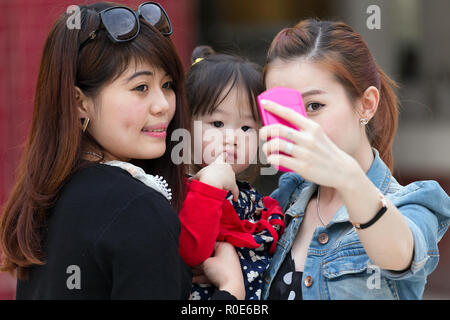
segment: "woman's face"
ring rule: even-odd
[[[340,149],[353,156],[357,153],[365,139],[367,143],[364,127],[359,122],[360,117],[356,112],[359,102],[350,100],[344,88],[336,79],[333,74],[314,62],[310,62],[300,58],[290,61],[276,60],[270,64],[266,74],[266,83],[267,89],[278,86],[287,87],[299,90],[301,92],[308,118],[318,123],[329,137]]]
[[[235,86],[217,107],[212,114],[208,114],[193,117],[192,131],[194,134],[194,151],[198,154],[202,154],[202,166],[210,164],[223,152],[224,156],[224,161],[232,166],[234,172],[238,174],[245,170],[252,161],[256,161],[258,142],[258,124],[253,118],[250,105],[246,93]],[[201,121],[201,131],[194,128],[200,123],[195,121]],[[229,88],[225,88],[224,93],[228,92]],[[218,101],[222,100],[221,96]],[[195,133],[201,133],[201,135]]]
[[[104,87],[96,98],[90,101],[93,107],[89,108],[88,116],[90,120],[88,127],[88,131],[107,152],[105,159],[128,161],[132,159],[154,159],[162,156],[166,149],[166,142],[167,128],[175,113],[176,105],[176,98],[171,77],[164,70],[145,63],[131,63],[127,70],[115,80]]]

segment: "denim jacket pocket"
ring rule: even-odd
[[[360,250],[356,249],[352,249],[347,255],[340,255],[327,262],[324,263],[323,270],[324,277],[328,279],[334,279],[345,275],[361,273],[366,271],[369,260],[368,256],[364,252],[363,248]]]
[[[381,271],[379,267],[370,263],[370,259],[365,252],[363,247],[361,246],[339,252],[324,260],[323,266],[323,273],[325,284],[325,294],[328,299],[391,299],[389,300],[398,299],[397,291],[393,282],[381,275]]]

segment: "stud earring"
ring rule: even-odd
[[[360,120],[360,124],[363,125],[367,125],[368,124],[368,120],[364,118],[361,118]]]

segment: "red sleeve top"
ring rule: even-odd
[[[212,255],[215,241],[226,241],[237,247],[257,248],[261,245],[260,241],[256,241],[254,235],[265,233],[272,239],[269,249],[270,255],[275,251],[276,243],[284,228],[282,209],[274,198],[263,197],[264,209],[257,215],[250,217],[240,217],[231,203],[227,198],[228,191],[214,187],[193,179],[186,179],[186,197],[179,215],[181,223],[181,229],[179,247],[180,255],[189,266],[196,266]]]

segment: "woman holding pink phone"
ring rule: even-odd
[[[262,107],[296,126],[299,131],[278,123],[261,128],[260,137],[264,140],[273,137],[262,146],[270,163],[293,170],[280,177],[279,186],[270,196],[278,200],[285,214],[285,232],[279,242],[271,264],[265,275],[264,299],[421,299],[428,275],[436,268],[438,261],[438,243],[448,228],[450,221],[450,198],[436,181],[419,181],[402,187],[391,174],[393,167],[392,146],[397,126],[397,99],[393,90],[394,83],[376,64],[364,40],[346,24],[340,22],[320,21],[311,19],[300,22],[292,28],[283,29],[274,39],[268,53],[264,76],[267,89],[280,86],[296,89],[301,92],[307,114],[306,118],[271,101],[262,101]]]

